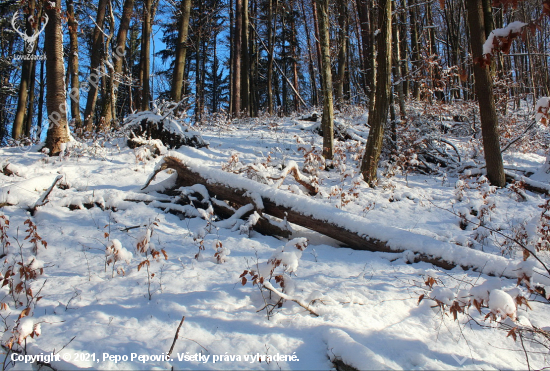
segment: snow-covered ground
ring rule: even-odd
[[[379,253],[339,248],[336,241],[296,226],[293,237],[307,237],[310,245],[300,254],[292,255],[294,274],[286,274],[285,294],[309,305],[317,317],[290,300],[278,308],[265,309],[266,300],[277,300],[276,295],[249,282],[242,284],[242,273],[260,268],[288,243],[252,231],[249,236],[200,218],[181,218],[155,207],[169,197],[152,191],[154,186],[141,190],[160,159],[139,161],[121,138],[90,155],[49,158],[37,152],[10,148],[0,148],[0,167],[8,166],[15,176],[0,175],[0,203],[11,204],[0,209],[9,219],[7,246],[2,271],[5,284],[7,267],[30,263],[33,247],[25,221],[30,218],[47,247],[38,242],[36,260],[29,265],[33,271],[43,266],[43,274],[27,279],[22,293],[9,294],[10,283],[2,288],[3,344],[14,338],[14,349],[35,355],[55,353],[60,358],[49,362],[57,369],[256,369],[329,370],[335,357],[360,369],[526,369],[527,363],[523,347],[496,322],[485,318],[491,309],[506,313],[507,298],[521,294],[534,301],[511,311],[522,326],[550,327],[550,312],[544,298],[529,295],[525,287],[515,290],[514,271],[501,278],[459,268],[447,272],[428,263],[408,264],[414,252],[422,252],[423,246],[404,247],[405,253]],[[257,169],[250,177],[278,186],[268,179],[294,160],[301,169],[309,165],[311,177],[317,176],[320,192],[312,199],[356,216],[358,223],[373,223],[381,236],[404,232],[433,241],[433,246],[475,252],[481,261],[470,261],[481,272],[488,263],[482,257],[494,257],[504,267],[517,267],[523,252],[489,229],[461,224],[461,216],[517,238],[524,230],[527,239],[534,234],[546,198],[526,191],[524,200],[510,189],[493,190],[480,176],[457,178],[457,174],[425,175],[397,171],[381,178],[380,186],[372,189],[358,179],[358,168],[363,149],[360,127],[355,130],[359,140],[340,143],[332,171],[316,171],[316,152],[321,148],[323,138],[308,130],[309,122],[272,118],[252,120],[230,126],[206,126],[199,131],[210,146],[202,149],[182,148],[176,152],[214,168],[236,171],[251,164]],[[470,307],[471,319],[459,313],[457,322],[437,304],[451,304],[457,294],[486,282],[489,291],[478,290],[481,296],[491,293],[493,307],[478,312]],[[505,158],[508,167],[535,173],[546,159],[539,154],[508,153]],[[530,368],[537,369],[550,365],[548,348],[527,343]],[[45,206],[37,207],[33,217],[28,212],[60,173],[62,177]],[[307,192],[289,177],[278,188],[305,199]],[[166,358],[183,315],[184,321],[170,359]],[[532,279],[550,288],[550,283],[542,276]],[[15,364],[18,369],[31,368],[20,361]],[[151,251],[165,251],[154,259],[150,256]],[[155,183],[171,177],[162,172]],[[20,320],[20,314],[28,305],[30,309]],[[216,251],[222,251],[222,260],[214,257]],[[430,276],[435,283],[433,291],[429,289]],[[547,251],[539,255],[549,263]],[[16,273],[13,287],[21,281]]]

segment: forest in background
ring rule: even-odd
[[[67,114],[72,129],[79,133],[106,130],[119,123],[131,112],[148,110],[155,99],[178,101],[196,123],[211,114],[224,113],[230,117],[257,116],[264,113],[284,115],[323,104],[323,18],[327,18],[329,58],[334,103],[338,107],[348,104],[369,105],[375,92],[377,43],[384,35],[377,36],[387,15],[383,10],[387,3],[391,4],[391,38],[382,42],[392,50],[391,67],[392,94],[387,100],[397,100],[404,111],[403,101],[414,100],[454,102],[474,99],[472,52],[466,0],[421,1],[417,0],[377,1],[316,1],[240,0],[177,1],[167,0],[102,0],[91,2],[58,1],[55,6],[63,36],[63,71],[52,84],[63,85],[68,92],[73,91]],[[1,85],[0,92],[0,137],[4,145],[9,138],[31,137],[48,123],[45,106],[48,90],[46,61],[19,61],[13,57],[23,52],[26,45],[11,23],[28,35],[36,34],[42,28],[50,6],[39,0],[4,0],[1,5],[0,66]],[[495,87],[495,103],[500,112],[505,112],[509,102],[527,98],[534,103],[539,96],[548,96],[548,22],[540,17],[546,8],[538,1],[500,1],[481,0],[468,2],[482,7],[485,38],[496,28],[502,28],[515,21],[527,23],[539,22],[491,62],[491,74]],[[46,54],[50,39],[47,27],[30,50],[32,55]]]

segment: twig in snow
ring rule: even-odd
[[[270,282],[266,281],[263,283],[263,287],[279,296],[280,297],[286,300],[294,302],[310,312],[313,316],[319,317],[319,314],[309,307],[309,305],[305,303],[301,300],[290,296],[279,291],[272,286]]]
[[[176,331],[171,347],[168,353],[167,354],[167,358],[169,358],[172,353],[176,343],[179,336],[179,332],[182,326],[185,319],[185,315],[184,317],[183,315],[180,323]]]
[[[47,189],[45,193],[37,200],[31,211],[31,215],[34,215],[35,212],[38,207],[43,206],[49,202],[48,198],[53,189],[56,185],[63,177],[63,175],[58,175],[51,186]]]

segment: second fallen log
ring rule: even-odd
[[[298,195],[262,184],[235,174],[225,172],[214,168],[207,162],[178,153],[173,152],[161,160],[145,186],[148,186],[158,173],[169,168],[176,170],[178,176],[176,182],[177,186],[190,186],[196,184],[204,185],[212,197],[241,206],[252,203],[257,211],[279,218],[286,218],[287,221],[315,231],[337,240],[351,249],[387,252],[400,252],[409,251],[415,255],[415,261],[425,261],[445,269],[451,269],[458,265],[464,268],[474,268],[487,274],[516,277],[509,259],[460,246],[436,240],[428,236],[413,233],[405,230],[375,222],[339,209],[310,197]]]

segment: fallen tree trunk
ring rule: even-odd
[[[252,203],[259,213],[265,213],[323,234],[339,241],[351,249],[387,252],[404,252],[408,250],[415,254],[414,260],[428,262],[444,269],[451,269],[459,265],[465,269],[474,268],[486,274],[516,277],[509,259],[444,242],[396,228],[378,224],[308,197],[293,194],[229,173],[213,168],[203,161],[177,153],[173,153],[163,158],[147,182],[144,188],[148,186],[158,173],[170,168],[177,171],[176,187],[200,184],[207,188],[211,196],[215,196],[218,200],[225,200],[240,207]]]

